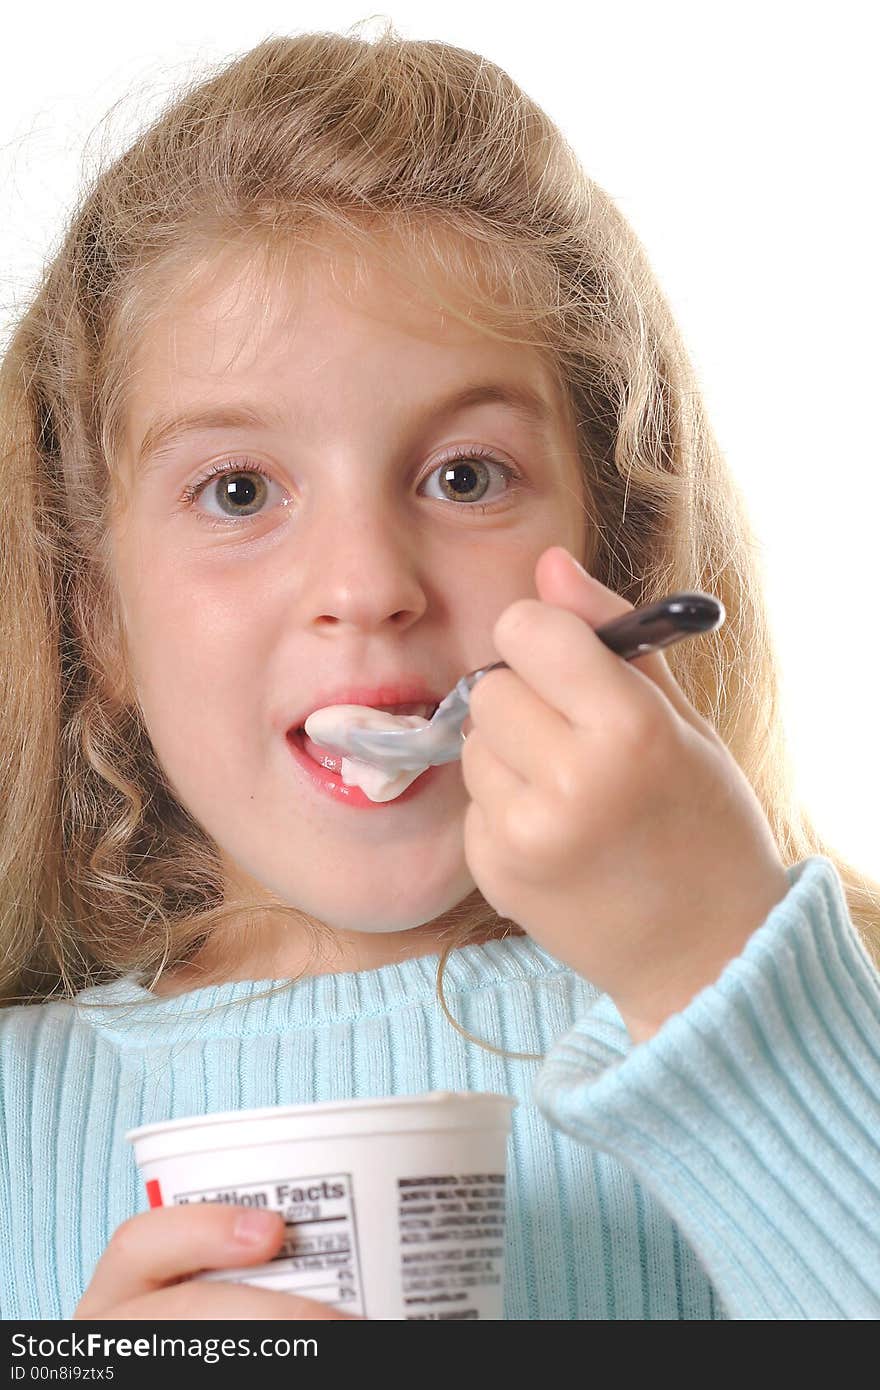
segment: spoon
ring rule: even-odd
[[[335,752],[362,760],[391,772],[418,769],[459,760],[464,737],[462,726],[468,714],[470,692],[481,677],[490,671],[510,667],[505,661],[498,661],[463,676],[438,706],[428,724],[419,729],[378,730],[352,726],[331,743],[327,740],[321,745]],[[724,622],[726,614],[721,601],[701,592],[682,592],[634,610],[594,630],[597,637],[611,650],[627,661],[663,648],[686,637],[714,630]]]

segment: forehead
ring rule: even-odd
[[[275,371],[288,379],[293,364],[306,383],[342,365],[366,378],[383,358],[394,360],[397,375],[455,368],[461,375],[478,366],[524,370],[552,396],[556,385],[548,354],[536,347],[504,341],[465,321],[432,298],[437,290],[460,315],[470,312],[460,286],[435,270],[409,263],[401,274],[382,260],[354,255],[345,248],[305,248],[294,252],[279,265],[258,254],[229,254],[205,266],[195,288],[169,293],[142,336],[130,365],[129,406],[138,415],[160,391],[168,404],[182,405],[228,384],[269,378]]]

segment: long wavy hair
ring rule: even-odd
[[[716,729],[759,797],[786,865],[820,852],[836,863],[855,925],[874,960],[880,958],[880,885],[859,873],[822,839],[794,795],[757,546],[743,503],[706,418],[695,371],[641,243],[607,194],[587,176],[559,130],[507,73],[478,54],[441,42],[402,39],[388,24],[377,37],[325,32],[274,37],[179,90],[151,126],[90,182],[24,313],[17,316],[0,371],[0,622],[0,942],[0,1004],[45,1002],[130,973],[149,987],[192,960],[220,925],[286,912],[319,949],[333,934],[291,905],[225,901],[219,848],[174,796],[131,692],[110,544],[111,521],[126,492],[120,468],[133,350],[174,295],[198,286],[220,255],[243,252],[280,273],[299,248],[344,242],[365,267],[382,260],[447,312],[501,340],[537,349],[551,366],[576,423],[590,569],[636,606],[676,590],[705,590],[722,599],[728,617],[716,633],[668,648],[666,661],[690,702]],[[451,949],[520,930],[475,892],[447,915],[438,973],[439,1002],[456,1028],[443,994],[443,969]],[[423,268],[441,272],[430,289]]]

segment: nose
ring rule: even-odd
[[[344,516],[338,513],[325,524],[316,525],[306,544],[306,563],[300,546],[298,570],[303,582],[303,624],[319,632],[340,628],[365,633],[377,631],[390,624],[401,631],[419,620],[427,606],[424,553],[420,553],[416,533],[386,499],[376,500],[374,495],[371,504],[347,506]]]

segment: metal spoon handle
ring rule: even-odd
[[[611,650],[626,660],[664,648],[687,636],[713,630],[722,624],[726,617],[723,604],[712,596],[696,591],[678,593],[637,609],[595,629],[595,635]],[[509,668],[507,662],[499,661],[466,675],[457,685],[463,694],[471,689],[483,675],[494,669]]]

